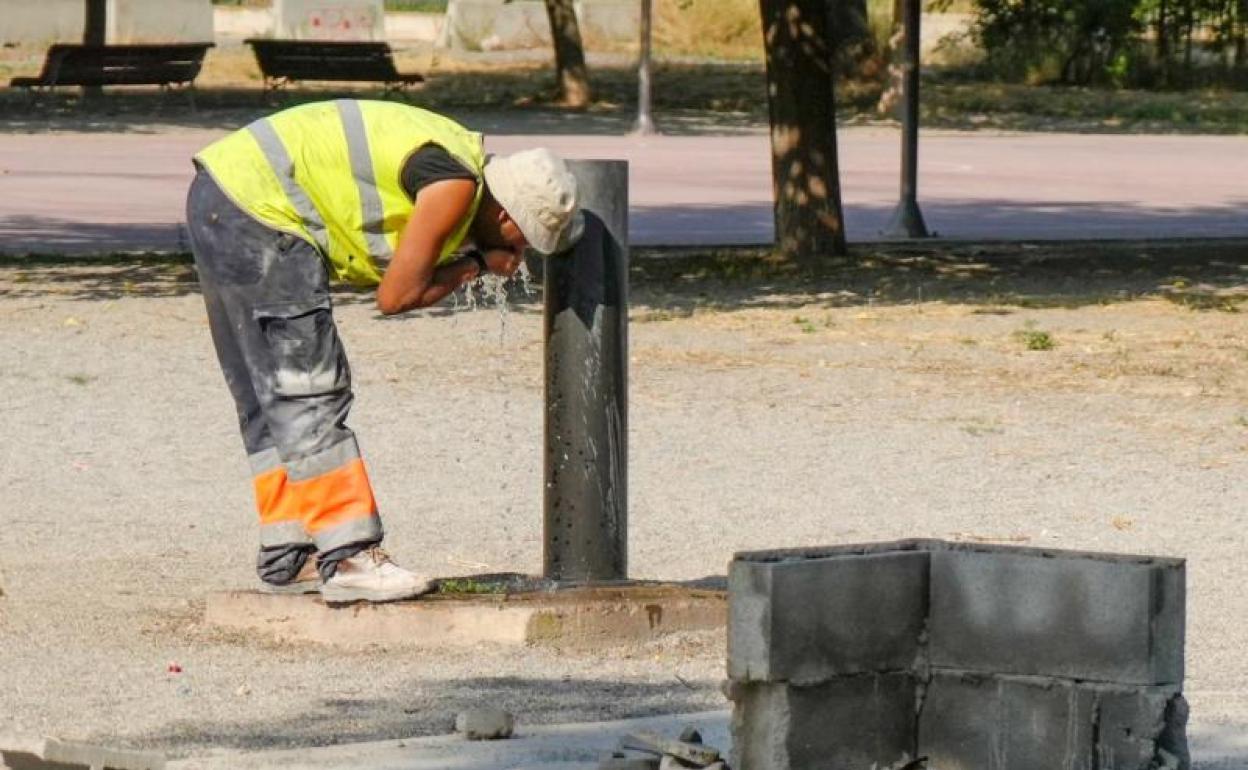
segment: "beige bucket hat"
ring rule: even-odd
[[[579,238],[583,229],[583,216],[579,209],[576,181],[563,160],[545,148],[539,148],[502,156],[489,156],[484,171],[485,180],[490,192],[511,217],[534,249],[543,254],[552,254],[570,248]]]

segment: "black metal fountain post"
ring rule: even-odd
[[[546,258],[544,267],[545,333],[544,577],[558,583],[577,584],[621,581],[627,579],[627,400],[628,162],[615,160],[568,161],[576,180],[586,222],[583,236],[571,250]]]
[[[924,238],[929,236],[917,200],[917,180],[919,120],[921,0],[905,0],[904,20],[902,150],[901,198],[883,234],[890,237],[907,238]]]

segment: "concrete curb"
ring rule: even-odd
[[[727,751],[729,714],[726,710],[685,714],[665,715],[616,721],[537,726],[520,725],[514,738],[501,741],[469,742],[456,735],[360,743],[326,747],[262,752],[225,751],[168,763],[168,770],[340,770],[363,768],[370,770],[497,770],[596,770],[600,759],[609,755],[624,735],[641,729],[676,735],[685,725],[695,725],[701,732],[706,744]]]
[[[351,647],[384,644],[435,646],[493,643],[508,645],[541,644],[560,646],[583,646],[642,641],[670,633],[724,628],[727,616],[727,601],[725,592],[669,586],[640,586],[632,587],[576,589],[508,595],[485,595],[453,599],[436,597],[388,604],[358,604],[340,608],[329,607],[317,595],[287,596],[240,590],[209,595],[204,619],[208,624],[230,629],[265,633],[274,637]]]

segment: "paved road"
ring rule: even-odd
[[[1248,236],[1248,141],[1240,137],[943,133],[927,133],[921,149],[920,197],[929,227],[950,239],[1009,239]],[[9,134],[0,139],[0,251],[78,253],[179,248],[184,190],[190,176],[189,155],[222,132],[184,128],[164,133],[71,133]],[[755,135],[658,137],[501,135],[488,139],[489,150],[503,152],[544,143],[569,157],[628,158],[632,163],[632,239],[639,244],[726,244],[771,242],[772,234],[767,136]],[[876,240],[896,201],[898,133],[890,129],[842,129],[840,150],[848,233],[852,240]]]

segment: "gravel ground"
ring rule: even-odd
[[[1188,557],[1189,561],[1188,689],[1196,737],[1248,731],[1248,658],[1241,625],[1248,612],[1243,534],[1248,515],[1248,323],[1242,313],[1197,310],[1156,297],[1129,301],[1073,301],[1045,308],[975,302],[863,302],[834,292],[755,285],[705,301],[705,285],[639,286],[631,331],[631,562],[634,575],[682,580],[722,573],[733,550],[930,536]],[[457,706],[489,702],[512,709],[529,722],[588,720],[722,707],[723,635],[687,635],[648,645],[582,652],[483,647],[436,652],[402,646],[353,652],[224,634],[199,622],[207,593],[252,585],[255,530],[246,465],[189,266],[160,264],[81,266],[0,265],[1,489],[0,563],[0,727],[196,754],[214,747],[296,746],[443,732]],[[522,302],[509,316],[504,342],[498,313],[435,310],[382,320],[362,295],[340,294],[337,315],[355,370],[358,401],[353,415],[398,561],[439,575],[540,570],[541,305]]]

